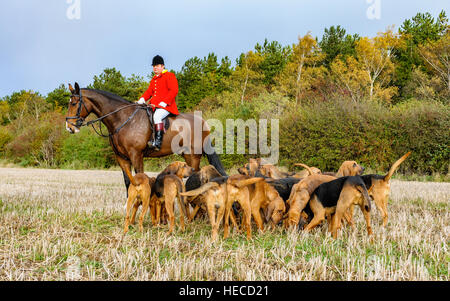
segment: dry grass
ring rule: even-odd
[[[449,280],[449,219],[450,183],[434,183],[393,181],[389,208],[390,218],[387,228],[382,228],[378,211],[372,217],[374,234],[373,241],[367,237],[361,213],[355,210],[357,227],[354,231],[347,227],[341,232],[338,240],[333,240],[323,226],[309,234],[298,232],[284,232],[281,228],[261,234],[254,231],[254,240],[246,241],[244,235],[235,232],[228,240],[219,239],[214,245],[210,240],[210,227],[206,221],[197,221],[189,225],[184,233],[179,232],[167,237],[167,227],[151,228],[149,216],[145,219],[145,233],[139,233],[134,226],[120,244],[124,214],[125,194],[121,171],[79,171],[0,168],[0,280],[381,280]]]

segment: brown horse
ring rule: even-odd
[[[105,125],[109,133],[108,137],[119,164],[122,169],[127,192],[130,182],[125,170],[131,171],[131,165],[138,174],[144,172],[143,157],[161,157],[176,153],[181,154],[188,165],[198,172],[202,155],[206,154],[209,162],[222,174],[227,175],[211,144],[209,136],[210,132],[208,124],[199,116],[189,113],[169,117],[170,125],[163,137],[162,145],[159,151],[152,152],[146,144],[152,136],[152,126],[148,115],[151,110],[147,110],[146,105],[140,105],[128,101],[114,94],[99,90],[80,88],[77,82],[74,89],[69,83],[69,88],[72,94],[70,100],[66,120],[66,129],[71,133],[78,133],[81,126],[92,124],[97,121]],[[95,120],[84,124],[85,118],[91,113],[99,117]]]

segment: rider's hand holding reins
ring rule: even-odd
[[[143,97],[141,98],[137,101],[137,104],[146,104],[145,99]],[[149,106],[153,108],[153,110],[156,106],[155,105],[150,103],[151,104],[147,104]]]

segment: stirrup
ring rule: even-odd
[[[155,141],[150,141],[147,143],[149,148],[150,148],[150,150],[154,151],[158,151],[161,149],[159,148],[155,145]]]

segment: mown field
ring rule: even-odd
[[[355,230],[345,226],[337,240],[333,240],[323,226],[308,234],[296,231],[286,232],[279,228],[260,234],[254,228],[252,241],[247,241],[244,235],[236,232],[227,240],[219,239],[213,244],[210,239],[210,227],[206,220],[199,220],[187,225],[186,231],[167,236],[167,227],[152,228],[149,215],[144,221],[145,233],[139,233],[133,226],[121,242],[126,198],[121,171],[88,171],[0,168],[0,280],[444,280],[449,281],[449,221],[450,183],[419,182],[392,180],[391,196],[388,209],[390,213],[388,227],[382,228],[380,214],[374,209],[372,220],[374,234],[372,240],[367,236],[361,212],[355,210],[356,226]]]

